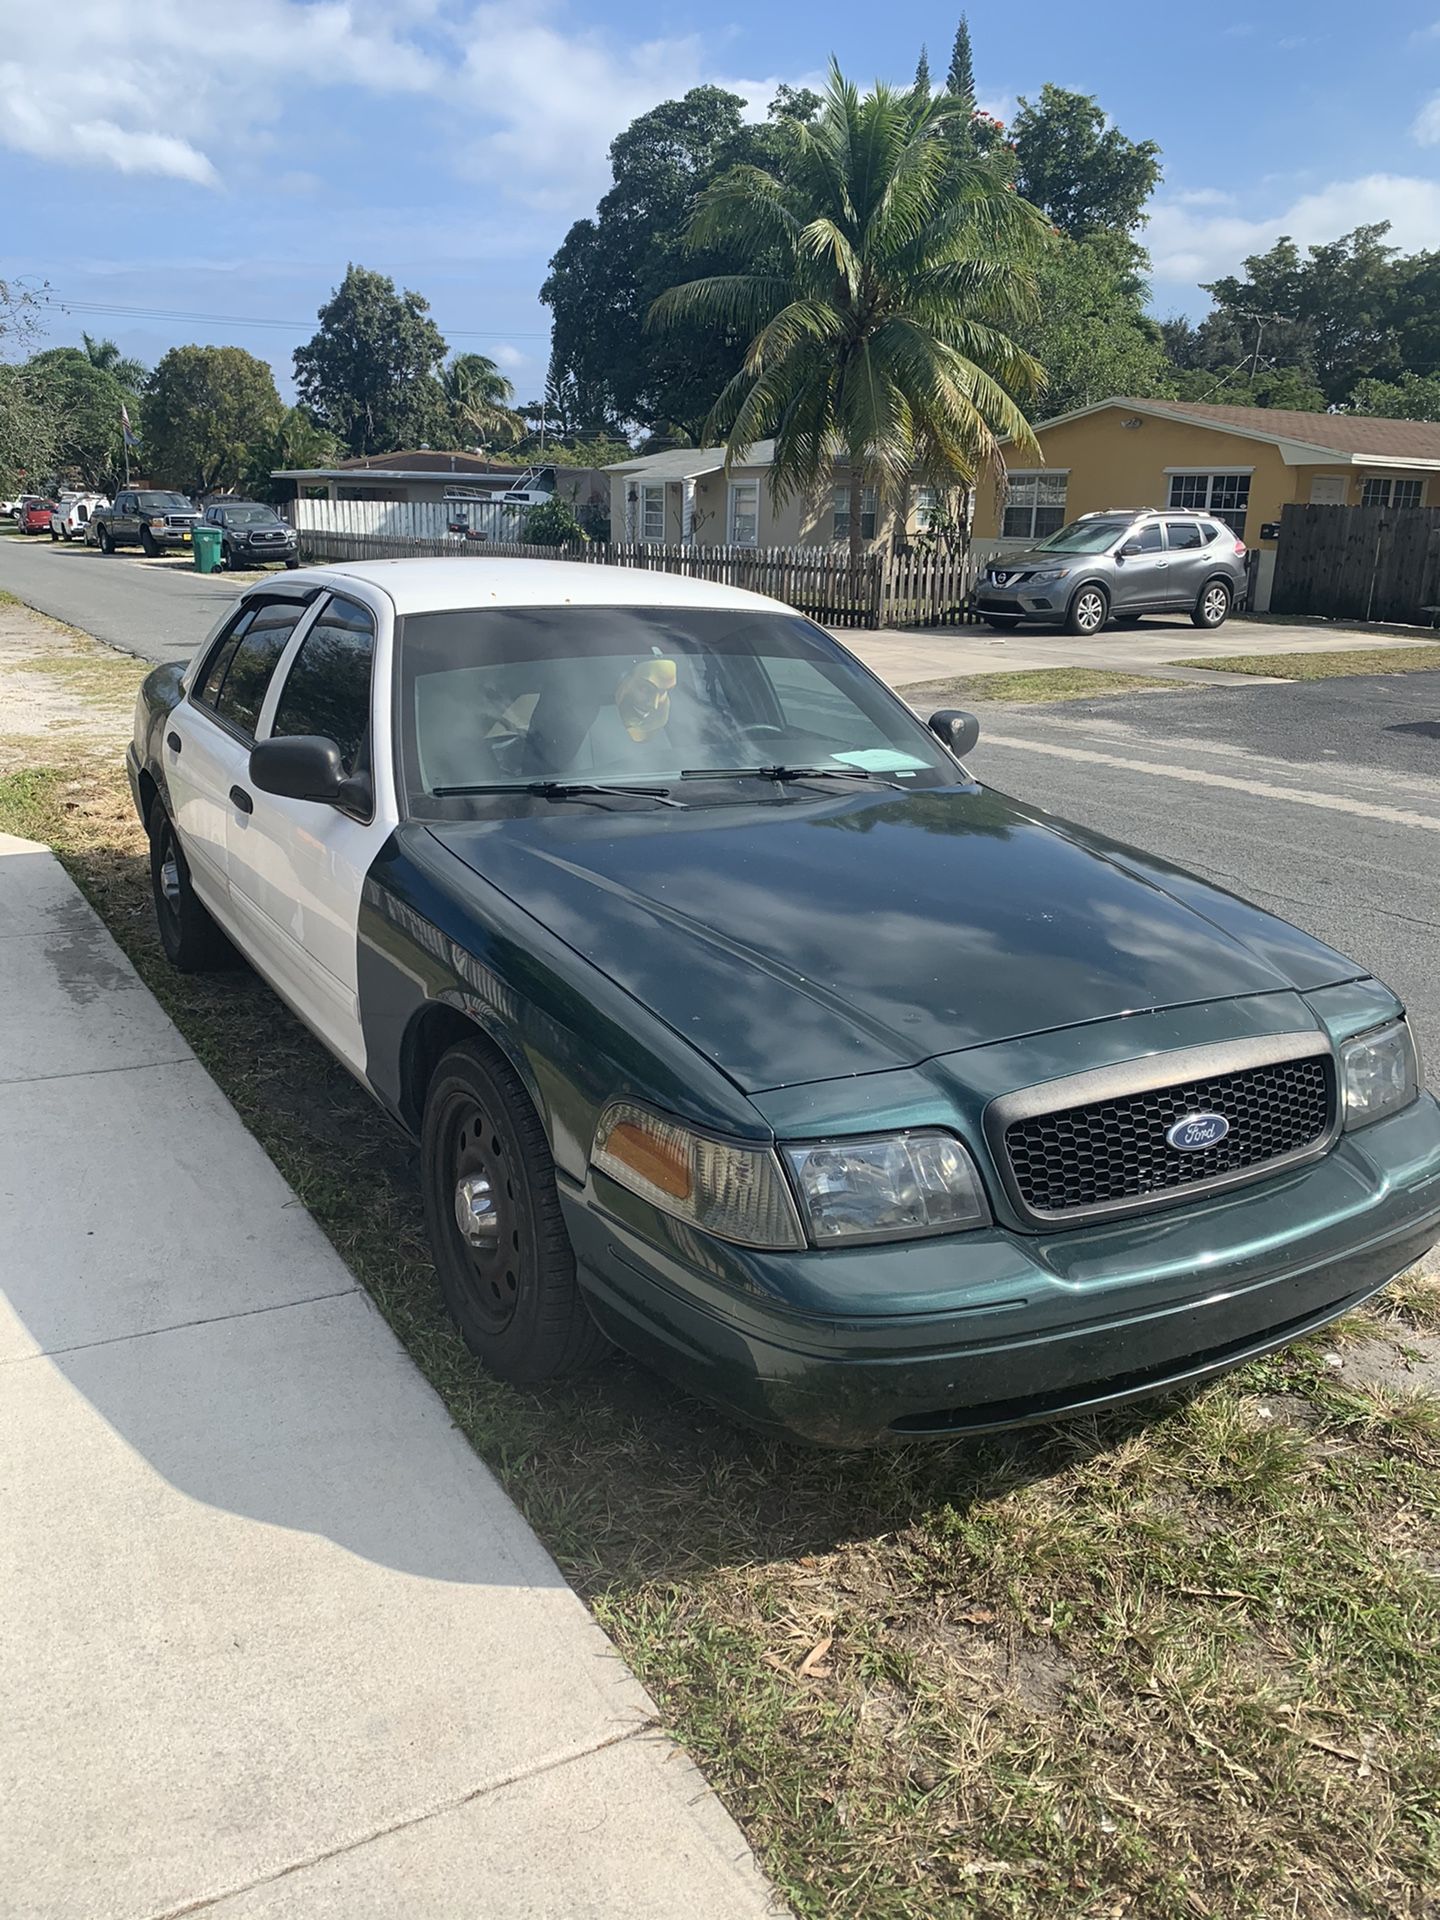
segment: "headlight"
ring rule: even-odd
[[[750,1246],[778,1250],[799,1248],[805,1244],[795,1207],[774,1151],[716,1140],[629,1102],[616,1102],[601,1116],[592,1151],[592,1165],[657,1207],[719,1237]]]
[[[901,1239],[953,1232],[989,1223],[990,1213],[976,1170],[965,1148],[950,1134],[933,1130],[782,1148],[795,1182],[812,1241],[819,1245]]]
[[[1408,1024],[1402,1019],[1352,1040],[1340,1048],[1341,1083],[1345,1126],[1350,1129],[1366,1125],[1413,1102],[1419,1096],[1420,1076],[1418,1056]]]
[[[1052,582],[1066,577],[1071,570],[1067,566],[1034,572],[1031,577],[1031,583],[1038,584]]]
[[[149,524],[152,529],[162,529],[167,525],[164,515],[150,518]]]

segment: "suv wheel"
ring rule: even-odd
[[[1109,616],[1109,600],[1103,588],[1093,583],[1081,587],[1070,601],[1063,629],[1070,634],[1091,637],[1103,629]]]
[[[1193,624],[1200,629],[1215,629],[1224,624],[1230,613],[1232,601],[1231,590],[1225,581],[1216,579],[1206,583],[1191,615]]]

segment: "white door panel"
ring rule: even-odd
[[[229,791],[247,772],[248,749],[205,713],[187,702],[180,702],[167,720],[164,763],[171,812],[195,885],[203,901],[224,896],[227,890],[227,824],[234,807]]]

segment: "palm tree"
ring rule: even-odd
[[[148,370],[138,359],[122,356],[116,343],[108,338],[97,340],[82,331],[84,351],[91,365],[111,374],[120,385],[130,391],[137,393],[142,390],[149,376]]]
[[[525,423],[511,405],[514,388],[491,358],[474,352],[457,354],[444,369],[443,380],[446,399],[458,427],[473,443],[496,441],[514,446],[525,433]]]
[[[757,263],[751,272],[712,276],[670,289],[650,309],[652,323],[701,318],[751,335],[741,367],[722,392],[707,423],[706,439],[725,436],[728,468],[761,436],[776,439],[770,484],[775,499],[816,492],[840,457],[848,468],[850,559],[862,558],[861,488],[902,488],[914,472],[942,487],[969,485],[997,461],[1001,436],[1032,456],[1039,453],[1020,403],[1042,384],[1043,372],[1010,331],[1035,310],[1034,263],[1053,235],[1042,214],[1017,196],[994,161],[966,154],[949,135],[964,103],[878,85],[863,98],[833,64],[822,113],[812,124],[783,119],[774,130],[782,151],[775,169],[737,166],[700,195],[686,238],[693,248],[724,246]]]

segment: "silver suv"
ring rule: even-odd
[[[1246,588],[1246,546],[1233,530],[1212,515],[1194,509],[1150,510],[1116,509],[1087,514],[1025,552],[995,557],[981,570],[972,604],[991,627],[1004,631],[1025,623],[1060,625],[1069,633],[1088,636],[1099,632],[1112,617],[1123,623],[1147,613],[1185,611],[1197,627],[1212,629],[1222,625]]]

